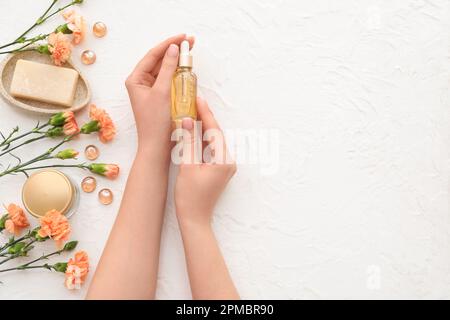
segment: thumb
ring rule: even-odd
[[[172,77],[178,65],[179,49],[176,44],[171,44],[167,50],[164,57],[162,62],[160,71],[157,77],[154,87],[157,87],[166,92],[170,92],[171,87],[171,83]]]
[[[190,164],[199,163],[199,158],[198,151],[199,151],[197,139],[198,139],[198,133],[196,131],[194,119],[188,118],[182,119],[183,137],[183,153],[182,164]]]

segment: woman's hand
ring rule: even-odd
[[[170,109],[170,104],[171,82],[173,74],[177,67],[179,54],[179,45],[184,40],[189,40],[191,47],[194,42],[194,37],[188,37],[184,34],[180,34],[164,41],[149,51],[137,65],[125,82],[134,114],[135,118],[138,135],[139,150],[155,149],[157,147],[163,147],[170,150],[170,132],[171,128]]]
[[[160,240],[167,194],[170,148],[170,92],[172,75],[178,64],[178,45],[185,39],[185,35],[179,35],[166,40],[151,50],[139,63],[126,82],[137,125],[139,142],[139,150],[130,172],[119,212],[91,284],[87,297],[89,299],[153,299],[155,294],[159,261]],[[194,43],[191,37],[190,44]]]
[[[236,165],[229,160],[223,134],[218,125],[206,102],[198,98],[197,109],[199,118],[202,122],[206,137],[211,138],[209,144],[202,144],[193,134],[199,130],[194,130],[194,122],[190,119],[183,119],[182,123],[183,129],[188,130],[190,134],[183,133],[183,156],[176,182],[175,195],[176,210],[182,236],[193,299],[239,299],[238,293],[234,285],[218,245],[210,222],[216,202],[229,181],[236,171]],[[195,156],[197,149],[201,149],[202,155],[207,157],[208,163],[203,162],[197,163],[193,160],[202,158]],[[197,144],[202,146],[197,148]]]
[[[209,224],[216,203],[227,184],[236,171],[236,166],[234,162],[229,159],[222,131],[209,108],[207,102],[199,98],[197,101],[197,109],[199,118],[202,122],[202,128],[206,135],[214,137],[212,144],[202,144],[202,155],[205,154],[204,150],[209,150],[212,155],[213,163],[205,163],[201,161],[197,164],[193,163],[195,149],[195,142],[198,137],[194,137],[194,122],[190,119],[183,119],[183,129],[190,131],[190,137],[184,141],[183,153],[190,152],[191,157],[183,157],[184,162],[180,164],[179,171],[176,182],[175,193],[175,201],[178,218],[181,223],[185,221],[203,224]]]

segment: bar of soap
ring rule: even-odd
[[[69,107],[73,104],[75,93],[79,75],[76,70],[67,68],[54,66],[21,59],[17,61],[10,89],[11,95],[17,98],[22,98]]]

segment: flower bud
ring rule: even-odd
[[[114,179],[118,176],[120,169],[118,165],[112,164],[93,163],[88,166],[88,169],[92,172],[106,177],[110,179]]]
[[[65,273],[67,268],[67,263],[63,262],[59,262],[61,263],[57,263],[52,266],[53,269],[58,272]]]
[[[47,132],[47,136],[52,137],[59,136],[63,134],[67,136],[74,135],[79,133],[79,129],[74,114],[71,110],[66,112],[60,112],[52,116],[49,120],[49,124],[55,127],[62,127],[62,130],[56,129],[51,129]]]
[[[105,175],[104,174],[106,171],[106,164],[97,163],[93,163],[88,166],[88,167],[91,172],[94,173],[101,175]]]
[[[71,251],[76,248],[76,247],[78,243],[78,241],[71,241],[67,243],[64,246],[63,250],[66,251]]]
[[[45,133],[47,137],[52,137],[50,138],[62,136],[64,135],[64,132],[63,127],[54,127],[52,128],[51,128]]]
[[[55,29],[55,33],[62,32],[60,33],[67,34],[72,34],[73,32],[74,31],[70,30],[67,24],[68,23],[64,24],[63,24],[59,26]]]
[[[55,157],[63,160],[68,159],[72,159],[77,157],[79,153],[76,150],[72,149],[66,149],[57,153]]]
[[[81,129],[81,133],[85,134],[89,134],[93,132],[98,132],[101,128],[99,122],[95,120],[93,120],[83,125]]]
[[[64,112],[60,112],[56,114],[55,114],[50,118],[49,123],[50,125],[55,126],[62,126],[65,124],[66,118]]]
[[[82,4],[84,0],[74,0],[73,3],[76,4]]]
[[[41,45],[37,47],[37,51],[42,54],[51,55],[51,53],[49,49],[48,45]]]
[[[4,230],[5,228],[5,223],[8,218],[8,214],[3,215],[0,219],[0,232]]]

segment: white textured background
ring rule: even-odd
[[[80,9],[90,22],[101,20],[109,26],[109,36],[100,40],[90,36],[77,52],[74,60],[79,65],[79,51],[88,48],[97,52],[98,60],[94,66],[80,66],[92,85],[95,104],[108,109],[118,126],[118,139],[110,145],[101,146],[101,161],[120,163],[122,176],[115,182],[99,179],[99,187],[110,187],[117,195],[114,204],[105,208],[98,203],[95,194],[82,194],[79,212],[71,219],[75,237],[90,256],[94,270],[116,214],[136,144],[135,126],[123,82],[135,64],[150,47],[172,34],[183,32],[196,35],[195,64],[201,94],[209,100],[222,126],[229,129],[279,129],[279,171],[269,176],[261,175],[258,165],[242,165],[216,210],[215,229],[236,284],[243,298],[450,298],[449,179],[449,61],[450,17],[448,0],[330,0],[306,1],[284,0],[132,1],[87,0]],[[162,245],[157,298],[190,298],[182,246],[170,191]],[[83,298],[87,285],[79,292],[69,292],[63,286],[63,276],[45,271],[31,271],[1,276],[0,298]],[[2,0],[0,4],[0,44],[13,39],[39,15],[50,0]],[[6,131],[18,123],[23,129],[33,126],[38,116],[20,111],[0,101],[0,128]],[[2,178],[0,189],[0,203],[19,202],[23,176]],[[93,136],[84,138],[72,144],[80,149],[93,142],[100,145]],[[66,170],[78,183],[86,175],[82,172]],[[41,152],[43,145],[27,148],[27,154]],[[35,254],[53,247],[39,246]],[[59,17],[43,29],[61,22]],[[88,119],[83,111],[78,119]]]

